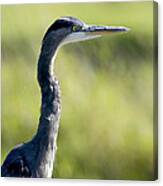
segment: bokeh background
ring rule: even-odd
[[[105,3],[48,4],[26,5],[3,5],[1,10],[2,20],[2,141],[1,139],[2,147],[2,162],[9,151],[17,144],[21,143],[30,139],[36,131],[39,117],[40,98],[40,94],[36,76],[37,64],[40,46],[43,35],[50,24],[56,19],[61,16],[74,16],[81,19],[87,23],[101,25],[123,25],[131,28],[131,32],[124,34],[117,34],[88,41],[78,43],[70,44],[61,48],[56,60],[55,71],[60,82],[62,94],[62,114],[58,139],[58,148],[53,176],[59,178],[78,178],[101,179],[129,179],[154,180],[155,168],[154,139],[153,128],[157,124],[153,122],[153,53],[153,1],[145,2]]]

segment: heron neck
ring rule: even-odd
[[[60,119],[58,117],[60,113],[59,111],[60,109],[60,89],[58,81],[55,76],[53,72],[54,68],[54,62],[57,51],[59,44],[55,38],[53,38],[44,42],[42,46],[40,55],[38,63],[38,81],[41,89],[42,99],[41,104],[41,108],[40,125],[46,125],[48,120],[49,122],[47,123],[55,124],[54,122],[54,118],[52,117],[55,117],[55,121],[56,120]],[[50,122],[53,121],[52,123]]]
[[[39,84],[42,92],[45,87],[48,85],[52,84],[54,77],[53,73],[54,63],[54,59],[56,55],[59,44],[53,37],[50,41],[50,39],[44,42],[43,43],[42,45],[40,54],[38,62],[37,76]]]
[[[51,42],[45,43],[43,44],[40,55],[38,63],[38,80],[41,90],[42,99],[41,102],[41,114],[40,116],[38,129],[36,134],[33,140],[37,145],[37,146],[40,150],[38,156],[37,161],[38,159],[37,165],[41,167],[42,163],[42,162],[46,161],[48,164],[48,162],[52,162],[54,161],[54,157],[56,150],[56,141],[58,132],[60,116],[61,112],[60,95],[60,88],[57,80],[53,73],[54,58],[58,47],[58,43],[54,41],[53,42],[49,41]],[[49,157],[49,154],[53,155],[51,156],[53,157]],[[42,159],[43,156],[46,159]]]

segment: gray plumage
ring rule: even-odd
[[[51,177],[53,168],[53,163],[57,147],[56,142],[59,124],[60,115],[61,111],[60,104],[60,100],[59,85],[57,80],[52,73],[53,63],[52,59],[58,44],[59,44],[54,37],[48,37],[43,43],[39,59],[38,66],[38,81],[41,88],[42,97],[41,110],[41,116],[40,116],[38,129],[36,134],[31,141],[18,146],[11,151],[7,157],[3,165],[1,170],[2,172],[2,176],[13,177]]]
[[[33,137],[31,141],[27,142],[16,147],[8,154],[1,168],[1,173],[2,177],[25,177],[46,178],[52,176],[53,168],[53,164],[55,160],[55,156],[57,148],[57,138],[60,119],[61,112],[60,91],[58,80],[56,78],[53,73],[54,59],[56,55],[57,50],[61,45],[66,44],[71,42],[75,42],[83,40],[92,39],[100,36],[104,33],[115,32],[123,32],[128,30],[124,27],[93,26],[88,26],[83,22],[75,18],[71,17],[62,17],[54,22],[49,28],[43,38],[41,50],[38,62],[38,70],[37,72],[38,82],[40,86],[42,96],[41,107],[41,112],[38,129],[35,136]]]

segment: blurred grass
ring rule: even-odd
[[[72,44],[62,48],[57,56],[55,70],[61,85],[62,97],[62,113],[61,122],[58,139],[58,148],[55,166],[55,177],[64,178],[83,178],[106,179],[131,179],[150,180],[154,179],[153,126],[153,34],[153,19],[152,14],[153,6],[152,2],[128,2],[124,3],[88,3],[64,4],[16,5],[4,5],[1,10],[2,20],[2,161],[13,146],[31,138],[37,128],[39,114],[40,96],[39,90],[36,79],[37,62],[41,40],[46,28],[57,18],[64,15],[69,15],[77,17],[90,24],[115,25],[123,25],[131,28],[130,32],[126,34],[112,35],[94,40]]]

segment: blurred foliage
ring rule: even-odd
[[[153,2],[143,2],[107,3],[46,4],[34,5],[2,5],[2,16],[2,162],[10,150],[17,144],[30,139],[37,129],[39,114],[40,94],[36,78],[37,61],[42,37],[48,26],[56,19],[61,16],[68,15],[78,17],[87,23],[101,25],[122,25],[131,28],[130,32],[126,34],[116,34],[94,40],[71,44],[63,47],[60,51],[56,60],[55,71],[60,81],[62,93],[62,113],[61,122],[58,139],[58,149],[56,158],[54,176],[60,178],[128,179],[152,180],[154,178],[153,127],[153,17],[152,13],[153,7]]]

